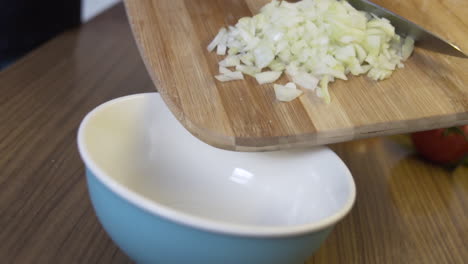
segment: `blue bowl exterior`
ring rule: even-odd
[[[171,221],[165,218],[148,212],[134,205],[113,192],[99,180],[88,168],[86,174],[90,196],[97,216],[106,231],[117,245],[132,259],[138,263],[145,264],[178,264],[183,263],[206,264],[289,264],[302,263],[319,248],[330,232],[332,227],[306,235],[287,237],[271,237],[267,238],[240,236],[217,233],[199,229]]]

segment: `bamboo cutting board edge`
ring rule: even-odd
[[[408,133],[445,127],[463,125],[468,124],[468,112],[465,112],[458,118],[454,120],[452,119],[447,120],[446,116],[432,117],[418,121],[424,123],[424,129],[412,126],[413,120],[409,120],[390,123],[375,124],[368,126],[356,127],[354,132],[344,133],[344,130],[320,132],[311,137],[310,135],[298,135],[299,140],[295,141],[288,141],[288,138],[271,139],[270,145],[263,146],[254,144],[261,142],[257,139],[248,139],[252,141],[243,140],[237,141],[234,148],[228,147],[219,147],[225,149],[239,151],[271,151],[283,149],[294,148],[311,147],[319,145],[325,145],[368,138]],[[203,138],[199,138],[206,143],[207,143]],[[275,141],[275,145],[271,143]]]

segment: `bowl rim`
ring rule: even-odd
[[[101,169],[91,158],[86,147],[84,136],[87,125],[92,118],[102,110],[110,106],[124,101],[136,99],[149,96],[161,96],[155,92],[141,93],[128,95],[112,99],[97,106],[85,115],[79,126],[77,138],[78,150],[82,160],[87,168],[92,172],[93,176],[120,198],[126,201],[140,209],[154,216],[163,218],[170,221],[186,226],[210,232],[240,236],[253,237],[283,237],[303,235],[314,232],[323,230],[335,224],[347,215],[354,205],[356,198],[356,188],[354,180],[351,173],[348,168],[338,155],[328,147],[322,146],[322,148],[330,153],[336,158],[337,164],[343,171],[348,182],[349,194],[348,198],[344,205],[334,213],[327,217],[315,222],[297,225],[283,226],[266,226],[250,225],[230,223],[219,220],[214,220],[184,212],[161,204],[151,199],[148,199],[115,180]]]

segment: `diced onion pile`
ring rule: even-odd
[[[274,0],[263,7],[258,15],[251,17],[242,17],[234,27],[222,28],[207,48],[210,52],[216,49],[217,55],[227,55],[219,64],[219,74],[216,79],[223,82],[244,79],[244,74],[254,77],[259,84],[275,83],[285,72],[292,83],[274,86],[276,96],[279,101],[292,101],[303,93],[295,84],[303,89],[314,91],[329,104],[330,98],[327,85],[337,78],[347,80],[347,74],[358,75],[365,74],[372,79],[378,81],[388,78],[397,67],[402,69],[403,63],[413,53],[414,41],[410,38],[401,38],[387,19],[357,10],[346,1],[328,0],[304,0],[294,3]]]

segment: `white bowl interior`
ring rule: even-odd
[[[321,221],[349,208],[354,199],[354,182],[346,167],[332,151],[325,147],[268,152],[250,153],[228,151],[212,147],[194,137],[175,119],[156,92],[125,97],[107,103],[90,113],[82,125],[83,142],[82,155],[88,155],[90,159],[105,177],[109,177],[127,188],[129,193],[133,192],[147,199],[155,206],[209,220],[219,221],[224,223],[250,226],[275,227],[301,225]]]

